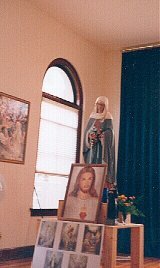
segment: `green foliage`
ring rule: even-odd
[[[144,215],[142,211],[138,209],[138,206],[139,202],[142,202],[142,197],[136,198],[134,197],[136,196],[130,196],[128,197],[124,195],[120,195],[119,197],[118,195],[117,203],[118,211],[122,212],[124,218],[126,218],[126,216],[129,212],[132,215],[144,217]]]

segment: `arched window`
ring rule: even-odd
[[[54,214],[52,209],[58,209],[58,201],[64,199],[69,174],[71,165],[73,163],[79,162],[80,150],[80,144],[82,113],[82,107],[83,101],[81,85],[79,78],[75,69],[68,61],[58,58],[49,65],[44,76],[42,90],[41,115],[40,119],[39,136],[36,167],[33,200],[33,210],[39,212],[42,214],[47,215]],[[37,215],[40,213],[34,213]]]

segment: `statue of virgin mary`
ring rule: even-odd
[[[108,168],[106,180],[106,183],[114,183],[115,181],[115,140],[113,126],[113,118],[109,111],[108,110],[108,98],[104,96],[101,96],[96,99],[93,111],[90,115],[85,131],[84,135],[83,148],[83,155],[85,163],[96,164],[107,164]]]

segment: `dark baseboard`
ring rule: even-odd
[[[21,259],[27,258],[31,258],[33,257],[34,247],[33,245],[31,246],[20,247],[14,248],[0,249],[0,263],[5,261]]]

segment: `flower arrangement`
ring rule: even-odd
[[[99,129],[99,130],[95,127],[94,126],[89,134],[89,141],[91,145],[92,146],[94,146],[102,137],[103,139],[103,134],[104,136],[102,129]]]
[[[139,203],[140,202],[142,197],[137,198],[134,196],[130,196],[128,197],[122,194],[123,195],[118,196],[117,203],[117,207],[119,212],[122,212],[122,214],[124,218],[125,221],[126,217],[126,216],[129,212],[131,215],[140,216],[144,217],[144,215],[142,211],[137,208],[139,207],[137,207]]]

